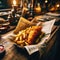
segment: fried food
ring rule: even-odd
[[[33,44],[35,39],[36,39],[41,32],[41,28],[43,27],[39,26],[33,26],[32,29],[29,34],[27,42],[30,44]]]
[[[21,46],[29,45],[34,44],[36,43],[36,39],[43,33],[41,31],[42,27],[40,26],[34,26],[30,27],[25,29],[26,30],[21,30],[16,36],[14,42],[20,45]]]

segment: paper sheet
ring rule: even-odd
[[[44,23],[43,26],[42,31],[46,33],[44,34],[48,34],[52,32],[51,31],[56,19],[54,19],[50,21]]]
[[[47,35],[43,38],[39,44],[35,45],[33,45],[25,46],[26,49],[29,54],[30,55],[35,52],[38,51],[40,51],[38,50],[42,47],[46,40],[47,39],[50,37],[50,34],[47,33],[51,33],[51,31],[55,21],[55,19],[44,23],[43,26],[42,31],[43,31],[47,34],[49,35]]]

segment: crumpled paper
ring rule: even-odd
[[[39,41],[41,42],[35,45],[33,45],[25,46],[26,49],[29,54],[30,55],[34,53],[35,52],[40,50],[40,52],[42,47],[46,47],[46,43],[44,46],[44,44],[46,41],[50,36],[51,31],[54,24],[55,23],[55,19],[54,19],[50,21],[48,21],[42,24],[43,26],[42,31],[46,33],[44,34],[46,34],[44,38],[41,39],[43,40]],[[41,51],[41,53],[42,53],[42,52]]]

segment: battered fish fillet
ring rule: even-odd
[[[42,27],[40,26],[34,26],[30,29],[32,30],[29,32],[27,43],[28,41],[28,44],[31,44],[29,45],[33,44],[36,39],[41,33],[41,31]]]

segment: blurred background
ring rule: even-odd
[[[37,3],[39,3],[42,10],[43,12],[44,10],[44,9],[48,11],[53,11],[60,10],[60,0],[35,0],[34,2],[34,6],[37,5],[39,4]],[[0,9],[2,9],[11,8],[13,3],[13,0],[0,0]],[[19,8],[20,6],[21,0],[17,0],[16,1],[16,2],[18,6]],[[23,1],[27,1],[28,4],[30,2],[27,0],[22,0]]]

